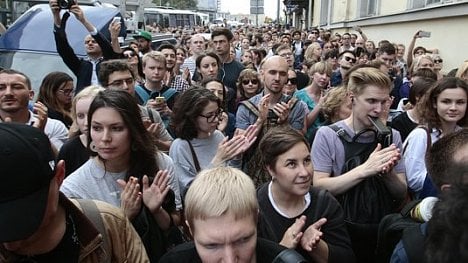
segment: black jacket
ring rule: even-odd
[[[76,94],[86,87],[91,85],[91,81],[93,66],[91,62],[85,59],[78,57],[74,52],[73,48],[69,45],[65,30],[65,22],[67,18],[65,16],[62,21],[62,26],[58,27],[54,25],[54,34],[57,50],[62,59],[69,69],[74,73],[77,78],[76,89]],[[119,58],[119,54],[115,53],[112,48],[110,41],[103,35],[98,31],[97,35],[92,35],[92,36],[100,46],[103,53],[103,59],[97,63],[96,68],[96,76],[99,71],[99,67],[100,63],[104,60],[113,59]]]

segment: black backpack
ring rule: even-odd
[[[411,210],[419,204],[421,200],[414,200],[404,206],[400,213],[395,213],[385,216],[379,224],[378,235],[378,239],[376,251],[378,262],[386,263],[389,262],[395,248],[399,241],[402,240],[409,262],[413,263],[418,262],[423,262],[424,254],[424,243],[425,237],[420,228],[421,224],[412,218],[410,215]]]
[[[382,176],[376,175],[365,179],[344,193],[336,196],[343,209],[345,223],[352,242],[352,246],[358,262],[374,262],[375,258],[374,250],[377,243],[377,238],[378,226],[382,218],[387,215],[396,211],[398,207],[397,202],[393,199],[384,182]],[[333,124],[328,126],[335,131],[343,144],[345,153],[345,161],[340,174],[344,174],[365,162],[377,146],[377,132],[369,129],[359,133],[352,138],[348,135],[344,129]],[[363,143],[356,141],[363,132],[375,132],[376,140],[370,143]]]

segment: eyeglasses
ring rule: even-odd
[[[345,56],[344,59],[348,62],[352,61],[350,62],[355,63],[356,63],[356,59],[354,58],[349,57]]]
[[[291,85],[296,85],[297,83],[297,78],[288,78],[288,79],[287,83],[291,83]]]
[[[258,84],[258,80],[256,79],[244,79],[242,82],[243,85],[249,85],[247,84],[252,83],[252,85],[256,85]]]
[[[443,60],[441,59],[436,59],[435,58],[434,63],[443,63]]]
[[[222,116],[223,111],[220,109],[218,109],[218,111],[209,115],[207,115],[199,114],[200,118],[201,117],[207,118],[206,119],[208,123],[212,123],[216,121],[216,119],[220,120]]]
[[[289,57],[293,55],[292,53],[284,53],[282,54],[278,54],[282,57]]]
[[[133,78],[129,78],[121,80],[116,80],[108,84],[108,86],[118,87],[122,87],[124,84],[124,83],[128,86],[133,86],[134,84],[134,78],[132,77]]]
[[[73,89],[60,89],[57,91],[67,96],[73,95],[75,92],[75,90]]]

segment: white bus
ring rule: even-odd
[[[200,26],[208,26],[209,22],[209,14],[206,13],[196,12],[196,24]]]
[[[144,8],[144,21],[145,25],[153,26],[157,25],[162,28],[175,27],[191,28],[197,25],[196,17],[197,17],[196,13],[188,10],[180,10],[168,8],[169,9],[161,8]]]

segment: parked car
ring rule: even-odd
[[[39,4],[32,7],[14,22],[0,38],[0,66],[4,68],[9,68],[21,71],[27,75],[31,80],[33,89],[37,91],[44,76],[53,71],[63,71],[74,77],[73,74],[63,62],[57,52],[53,32],[53,16],[48,4]],[[108,25],[115,16],[121,16],[117,8],[87,6],[81,6],[81,7],[87,18],[100,32],[109,37]],[[81,23],[72,14],[66,23],[66,30],[69,43],[79,57],[83,57],[87,55],[84,48],[84,37],[89,33]]]

